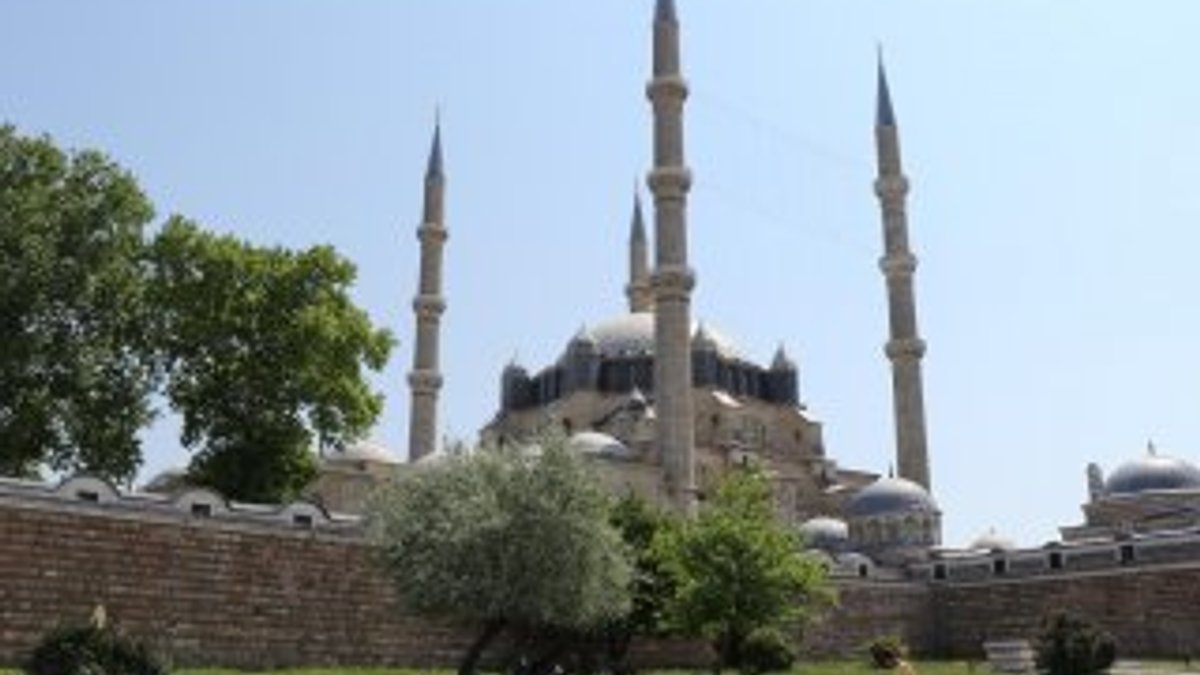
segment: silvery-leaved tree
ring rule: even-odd
[[[507,629],[523,646],[526,663],[549,662],[563,658],[568,642],[561,638],[600,629],[629,611],[630,566],[621,538],[609,521],[608,496],[583,459],[568,449],[563,437],[542,437],[526,447],[484,448],[463,456],[450,456],[412,466],[373,499],[369,530],[380,560],[394,581],[405,610],[429,617],[475,623],[481,630],[462,660],[459,673],[472,674],[488,645]]]

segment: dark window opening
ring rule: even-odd
[[[861,578],[865,578],[869,576],[869,566],[865,564],[860,564],[858,567],[858,576]]]
[[[87,502],[98,503],[100,500],[100,496],[98,492],[85,490],[80,490],[76,492],[77,499]]]
[[[1064,565],[1064,560],[1062,552],[1051,552],[1048,561],[1050,569],[1057,570],[1063,569]]]
[[[312,528],[314,523],[311,515],[305,514],[297,514],[293,516],[293,524],[298,527],[307,528]]]
[[[211,517],[213,513],[213,509],[211,504],[193,503],[190,510],[192,516],[206,518]]]
[[[1125,544],[1120,547],[1120,562],[1124,565],[1132,564],[1135,560],[1136,556],[1135,547],[1131,544]]]
[[[993,561],[992,567],[994,576],[1002,576],[1008,573],[1008,560],[1003,558],[998,558]]]
[[[933,576],[935,580],[945,580],[947,577],[947,567],[943,564],[937,564],[934,568]]]

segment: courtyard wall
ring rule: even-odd
[[[45,632],[64,620],[84,621],[99,603],[127,631],[148,638],[181,665],[214,665],[256,669],[300,665],[399,665],[421,667],[453,665],[473,637],[470,630],[406,616],[387,579],[374,564],[357,520],[332,516],[308,503],[277,507],[228,504],[213,494],[198,490],[172,498],[120,494],[102,481],[78,479],[53,487],[0,480],[0,663],[17,663]],[[976,657],[983,640],[1034,636],[1042,616],[1053,610],[1073,608],[1115,632],[1125,655],[1183,655],[1200,651],[1200,556],[1174,556],[1174,546],[1138,556],[1135,565],[1082,565],[1092,558],[1078,554],[1079,569],[1051,572],[1043,570],[1009,578],[983,578],[955,569],[945,579],[839,578],[839,602],[805,631],[807,654],[823,656],[860,654],[862,646],[877,635],[899,635],[920,653]],[[687,641],[640,644],[639,662],[657,666],[704,666],[711,659],[705,646]]]

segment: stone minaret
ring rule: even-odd
[[[900,477],[919,483],[927,489],[931,487],[925,423],[921,363],[926,347],[918,333],[913,277],[918,261],[909,248],[906,201],[909,184],[902,170],[897,126],[881,57],[878,72],[877,115],[875,129],[878,169],[875,191],[881,203],[884,249],[880,264],[887,285],[890,335],[884,350],[892,365],[897,462]]]
[[[696,280],[687,260],[686,202],[692,176],[684,162],[683,123],[683,105],[689,90],[680,70],[679,25],[673,0],[657,0],[653,30],[653,73],[646,90],[654,113],[653,167],[648,176],[648,184],[655,198],[655,245],[656,263],[652,278],[655,307],[655,406],[657,410],[656,443],[663,459],[670,500],[680,513],[693,513],[695,506],[693,451],[694,438],[690,341],[690,296]]]
[[[653,299],[649,268],[647,243],[640,195],[635,191],[629,243],[629,282],[626,287],[626,293],[629,303],[629,312],[647,312],[653,310]]]
[[[408,377],[411,394],[409,441],[409,460],[416,461],[434,452],[436,448],[437,402],[443,379],[439,369],[439,344],[440,320],[446,306],[442,293],[442,250],[448,235],[444,222],[444,194],[445,182],[440,135],[440,123],[435,128],[424,183],[424,197],[423,220],[417,231],[421,251],[420,258],[419,288],[413,302],[416,324],[413,365]]]

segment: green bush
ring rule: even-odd
[[[127,636],[110,627],[92,624],[83,626],[75,625],[62,626],[49,632],[34,650],[23,669],[28,675],[166,675],[168,670],[164,663],[143,643]]]
[[[1036,647],[1036,664],[1039,671],[1051,675],[1091,675],[1104,672],[1116,659],[1116,644],[1114,638],[1082,617],[1066,613],[1056,613],[1045,620]]]
[[[795,653],[781,632],[774,629],[759,629],[750,634],[742,646],[740,671],[753,675],[774,672],[782,672],[790,670],[796,659]]]
[[[897,636],[881,636],[876,638],[868,645],[867,650],[870,662],[873,667],[880,669],[894,669],[907,655],[908,649],[904,642]]]

